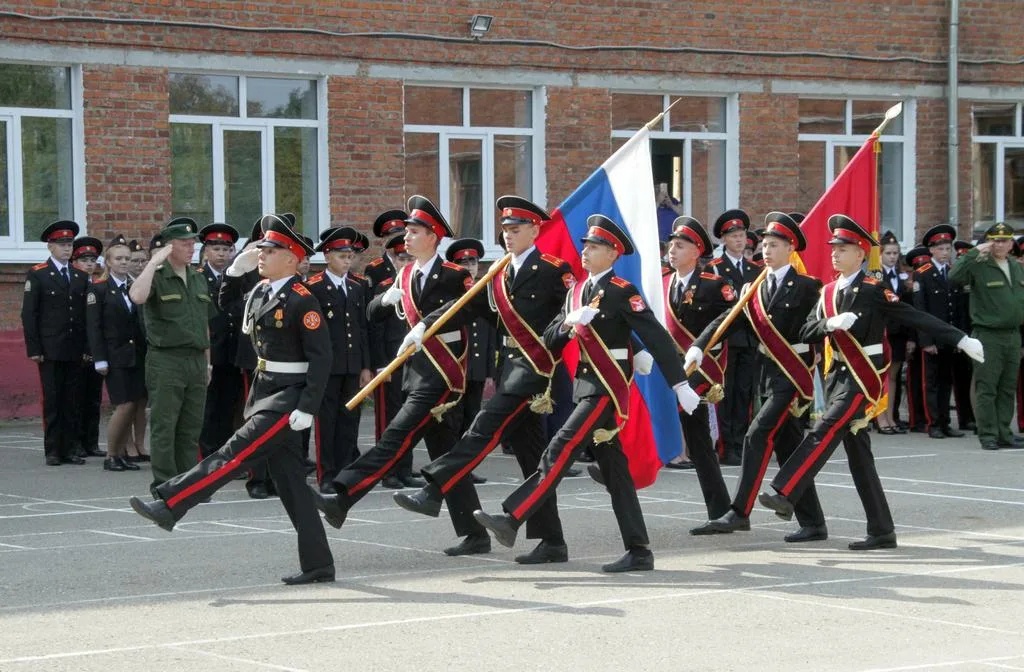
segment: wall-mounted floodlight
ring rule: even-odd
[[[478,39],[484,35],[489,31],[494,16],[477,14],[472,16],[469,22],[469,30],[472,37]]]

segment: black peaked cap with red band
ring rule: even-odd
[[[858,246],[867,254],[871,247],[879,245],[874,238],[854,220],[845,214],[833,214],[828,221],[828,227],[833,236],[827,244],[853,244]]]
[[[448,261],[457,263],[462,261],[471,260],[478,260],[482,258],[484,254],[484,246],[482,242],[478,240],[469,238],[455,240],[446,250],[445,255]]]
[[[532,224],[541,225],[550,220],[550,216],[546,211],[527,199],[512,195],[501,196],[496,201],[496,206],[500,213],[500,225],[507,226],[522,224]]]
[[[318,252],[325,252],[339,250],[343,251],[348,250],[355,251],[358,243],[360,234],[353,228],[349,226],[332,227],[320,233],[320,243],[314,248]]]
[[[745,230],[749,228],[750,222],[749,217],[746,212],[740,209],[730,209],[721,214],[716,220],[713,226],[713,232],[715,237],[720,239],[725,235],[733,231],[741,229]]]
[[[406,250],[404,234],[398,234],[389,239],[385,244],[385,248],[390,250],[395,254],[404,254]]]
[[[414,195],[408,199],[408,208],[409,214],[406,220],[407,227],[410,224],[422,226],[432,231],[440,239],[446,237],[454,237],[454,233],[444,217],[430,200],[420,195]]]
[[[404,232],[407,219],[409,215],[405,211],[396,209],[386,211],[377,217],[373,224],[372,228],[374,235],[378,238],[386,238],[394,234],[400,233]]]
[[[703,226],[697,219],[687,216],[680,216],[675,219],[672,224],[672,230],[669,236],[669,240],[676,239],[688,241],[698,247],[700,256],[710,254],[713,246],[709,236]]]
[[[249,236],[249,241],[257,241],[263,238],[264,232],[262,226],[263,216],[254,223]]]
[[[264,234],[257,247],[275,247],[287,250],[299,259],[312,255],[315,251],[311,243],[289,226],[281,216],[273,214],[263,215],[260,221],[260,226]]]
[[[225,223],[212,223],[199,230],[199,238],[200,242],[207,245],[212,244],[234,245],[237,241],[239,237],[237,230],[233,227]]]
[[[621,255],[630,255],[635,251],[631,239],[616,223],[604,215],[598,214],[588,216],[587,223],[588,229],[586,235],[580,239],[583,243],[588,242],[606,245],[613,248]]]
[[[80,227],[76,222],[69,220],[59,220],[46,227],[40,234],[40,241],[48,243],[71,243],[80,231]]]
[[[927,247],[921,246],[917,246],[908,251],[904,258],[906,265],[915,268],[925,263],[931,259],[931,255]]]
[[[353,248],[354,252],[360,253],[365,251],[369,248],[370,242],[369,238],[364,234],[357,232],[357,238]]]
[[[797,222],[788,214],[781,212],[769,212],[765,218],[765,225],[764,236],[771,236],[780,238],[790,243],[793,247],[794,251],[803,251],[806,247],[806,239]]]
[[[800,224],[804,221],[806,217],[806,213],[796,212],[792,212],[787,214],[798,224]]]
[[[74,240],[71,258],[76,259],[83,257],[99,257],[104,248],[102,242],[96,238],[87,236],[83,236]]]
[[[946,243],[952,244],[957,235],[957,231],[952,225],[946,224],[939,224],[928,229],[923,236],[922,243],[925,247],[930,247]]]

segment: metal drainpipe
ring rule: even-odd
[[[948,211],[949,221],[954,227],[958,226],[960,218],[959,213],[958,161],[959,147],[958,124],[958,72],[959,50],[958,39],[959,17],[959,0],[950,0],[949,42],[948,53],[949,53],[947,95],[948,119]],[[973,229],[969,235],[973,238]]]

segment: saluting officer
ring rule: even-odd
[[[441,259],[437,252],[439,241],[453,234],[444,217],[428,199],[418,195],[410,198],[405,237],[408,252],[417,260],[403,269],[397,282],[371,301],[368,312],[371,320],[381,318],[385,312],[396,311],[405,319],[411,330],[399,347],[398,353],[415,343],[423,347],[406,361],[402,385],[408,397],[375,446],[341,471],[333,481],[337,495],[325,495],[314,489],[317,505],[326,515],[327,522],[337,529],[342,526],[349,509],[398,466],[401,459],[422,438],[432,459],[440,458],[456,441],[459,418],[458,404],[465,387],[466,333],[465,328],[446,330],[422,342],[425,325],[422,319],[433,310],[459,297],[474,283],[465,269]],[[471,482],[463,480],[444,494],[457,536],[465,537],[458,545],[445,549],[447,555],[483,554],[490,550],[490,538],[471,513],[479,507],[479,500]]]
[[[740,465],[744,436],[751,419],[752,405],[757,379],[757,340],[748,325],[744,325],[733,333],[728,340],[728,355],[725,373],[724,398],[717,406],[722,441],[724,448],[722,463],[728,465]],[[705,269],[724,278],[737,294],[743,285],[753,281],[760,272],[761,268],[743,258],[749,226],[749,216],[741,209],[731,209],[720,215],[713,226],[713,234],[724,243],[722,255],[709,261]]]
[[[502,441],[513,450],[525,478],[535,473],[547,443],[547,435],[543,418],[559,356],[549,349],[542,337],[544,330],[560,312],[568,289],[575,283],[570,266],[558,257],[540,253],[534,244],[542,226],[550,220],[550,215],[532,202],[516,196],[503,196],[495,202],[501,213],[502,242],[513,258],[500,277],[493,280],[487,292],[476,295],[470,310],[496,322],[501,345],[498,354],[497,388],[493,397],[486,402],[458,443],[446,454],[422,470],[429,485],[414,494],[396,493],[394,500],[405,509],[437,517],[443,494],[459,483],[464,483],[475,467]],[[567,562],[568,552],[557,510],[556,499],[553,492],[527,521],[527,538],[541,540],[533,550],[514,559],[521,564],[535,564]],[[439,316],[439,310],[428,317],[428,323]]]
[[[332,227],[322,232],[316,250],[324,253],[328,268],[307,279],[307,285],[319,302],[328,326],[334,356],[327,385],[315,424],[315,442],[317,454],[317,480],[323,492],[334,492],[331,483],[339,471],[358,457],[358,442],[361,407],[349,412],[344,404],[372,379],[366,311],[369,300],[365,279],[350,271],[360,234],[350,227]]]
[[[48,466],[57,466],[63,463],[84,464],[85,460],[76,454],[80,412],[80,384],[86,334],[85,314],[86,294],[90,279],[82,272],[69,266],[74,240],[79,231],[78,223],[68,220],[60,220],[46,227],[39,238],[46,243],[51,256],[44,262],[33,266],[26,275],[21,318],[28,357],[38,364],[42,388],[42,397],[45,459]]]
[[[157,487],[154,502],[132,497],[129,502],[136,512],[168,531],[190,510],[247,469],[269,466],[281,500],[297,532],[300,573],[282,578],[289,585],[335,580],[335,571],[330,547],[305,482],[305,470],[298,432],[311,426],[330,372],[331,342],[317,300],[298,279],[298,261],[314,252],[278,215],[262,217],[264,236],[255,249],[239,254],[243,269],[256,257],[263,280],[250,295],[243,313],[243,332],[252,340],[258,355],[258,371],[246,404],[245,422],[221,448],[188,471]]]
[[[86,340],[80,380],[81,384],[79,432],[76,445],[80,456],[104,456],[98,445],[102,397],[103,377],[95,370],[93,355],[88,340]],[[82,236],[74,240],[71,261],[71,267],[84,273],[92,286],[98,258],[103,253],[103,243],[95,237]]]
[[[689,388],[674,342],[647,306],[638,289],[625,279],[615,276],[612,266],[619,256],[632,254],[635,248],[627,235],[612,221],[603,215],[590,215],[587,234],[583,239],[582,264],[590,277],[570,290],[560,314],[549,324],[543,335],[548,350],[559,354],[573,337],[580,346],[581,356],[574,384],[573,401],[577,404],[566,423],[550,441],[535,472],[502,503],[504,514],[492,515],[479,510],[475,515],[504,546],[513,546],[519,527],[545,503],[581,451],[588,446],[592,449],[611,500],[626,552],[620,559],[601,567],[606,573],[653,570],[654,560],[636,490],[618,436],[618,419],[628,417],[629,386],[635,364],[631,349],[631,335],[634,331],[657,363],[685,411],[692,413],[699,403],[699,396]]]
[[[919,334],[926,332],[938,345],[954,345],[976,359],[984,360],[981,343],[944,322],[901,301],[896,293],[862,271],[862,265],[876,241],[860,225],[844,214],[830,216],[828,224],[831,233],[832,263],[840,278],[824,286],[819,304],[801,330],[801,339],[810,344],[830,340],[834,355],[826,375],[826,409],[795,451],[785,462],[771,483],[774,493],[762,492],[758,500],[786,521],[792,517],[795,502],[801,498],[842,440],[851,474],[867,518],[867,538],[849,544],[850,550],[866,550],[897,547],[892,518],[872,456],[870,433],[864,430],[876,413],[885,391],[885,373],[889,364],[888,352],[883,343],[887,323],[895,323],[916,328]]]
[[[817,279],[798,273],[790,264],[791,253],[805,250],[806,240],[796,221],[783,212],[771,212],[766,216],[762,250],[769,274],[744,307],[743,314],[732,323],[745,322],[758,338],[761,374],[760,391],[762,403],[745,436],[740,478],[729,511],[717,519],[711,520],[704,526],[716,533],[750,530],[749,516],[773,451],[779,464],[784,463],[803,439],[802,416],[813,400],[814,351],[800,340],[800,329],[819,298],[821,284]],[[795,505],[800,530],[784,537],[787,542],[821,541],[828,537],[825,519],[812,481]],[[685,364],[704,360],[703,351],[715,331],[727,316],[723,313],[703,330],[687,354]]]

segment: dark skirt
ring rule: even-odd
[[[144,366],[135,366],[131,367],[109,367],[106,379],[107,391],[111,404],[116,405],[138,401],[146,398],[145,373]]]

